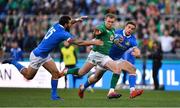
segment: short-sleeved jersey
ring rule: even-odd
[[[115,33],[115,39],[119,39],[121,40],[119,44],[120,45],[113,44],[113,45],[110,50],[109,55],[113,60],[117,60],[121,58],[122,58],[123,54],[129,49],[135,46],[137,46],[136,39],[134,35],[126,36],[125,35],[124,30],[120,29],[118,30],[116,30]]]
[[[48,56],[49,53],[62,42],[66,40],[73,39],[74,37],[73,35],[66,31],[64,27],[61,25],[57,23],[53,25],[48,31],[41,42],[33,51],[33,53],[37,56],[39,56],[43,58]]]
[[[95,38],[98,39],[102,40],[104,43],[102,46],[95,46],[94,44],[93,48],[93,51],[96,51],[102,54],[108,55],[109,53],[110,48],[112,47],[114,36],[115,34],[114,33],[115,29],[114,28],[110,29],[107,29],[105,25],[105,23],[104,23],[100,25],[95,28],[101,31],[101,34],[96,36]]]

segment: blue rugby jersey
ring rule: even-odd
[[[118,30],[116,30],[115,33],[115,39],[119,39],[122,41],[118,44],[120,45],[118,46],[114,44],[113,45],[110,50],[109,55],[113,60],[118,60],[123,57],[123,55],[126,51],[135,46],[137,46],[136,39],[134,35],[126,36],[125,35],[124,30],[120,29]]]
[[[53,25],[48,31],[41,42],[33,51],[33,54],[34,52],[35,56],[39,56],[43,58],[47,57],[50,52],[62,42],[66,40],[70,40],[74,38],[74,36],[68,32],[67,32],[63,26],[58,23],[57,23]]]

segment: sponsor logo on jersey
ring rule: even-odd
[[[128,42],[125,42],[126,47],[127,46],[130,46],[130,42],[126,41]]]
[[[112,34],[110,37],[110,41],[113,41],[114,40],[114,36]]]
[[[124,40],[124,38],[122,37],[119,38],[119,43],[122,43]]]

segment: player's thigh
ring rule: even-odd
[[[130,63],[130,62],[123,60],[125,61],[118,62],[118,67],[121,67],[121,69],[126,71],[130,74],[135,74],[136,73],[136,69],[133,64]]]
[[[80,68],[79,73],[79,75],[83,75],[89,72],[94,66],[95,65],[89,62],[86,62],[82,68]]]
[[[119,74],[121,72],[121,68],[119,66],[118,68],[118,63],[116,61],[110,60],[105,64],[105,66],[104,67],[114,72],[115,73]]]
[[[45,62],[43,65],[44,68],[51,73],[53,77],[58,77],[59,73],[59,71],[54,61],[52,60],[48,60],[50,61]]]

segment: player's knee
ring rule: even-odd
[[[116,74],[120,74],[121,72],[121,68],[117,66],[115,67],[113,72]]]
[[[29,72],[27,68],[24,68],[21,73],[22,73],[24,77],[28,80],[32,80],[34,77],[36,73],[32,72]]]
[[[86,74],[82,69],[79,69],[77,74],[77,78],[78,77],[80,78]]]
[[[136,69],[133,65],[131,69],[132,70],[132,74],[136,74]]]
[[[99,78],[98,76],[94,76],[94,82],[96,82],[100,79]]]
[[[33,76],[27,75],[23,76],[28,80],[31,80],[35,77]]]
[[[57,72],[53,72],[52,75],[52,79],[58,79],[59,77],[59,71],[55,71]]]
[[[84,76],[82,74],[78,74],[77,77],[80,78]]]

